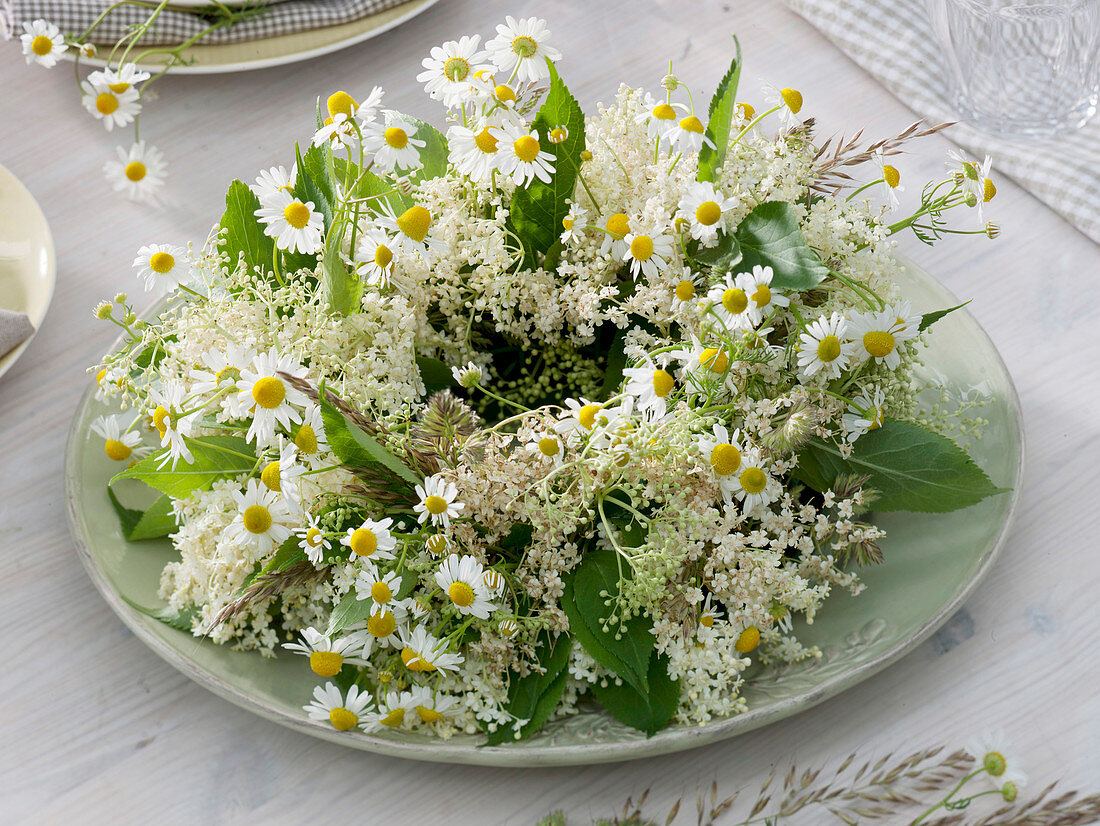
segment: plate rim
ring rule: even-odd
[[[314,723],[303,716],[298,718],[241,690],[183,656],[153,632],[151,623],[159,622],[138,612],[114,589],[97,566],[84,539],[84,518],[77,506],[75,466],[79,465],[80,440],[75,424],[95,393],[92,387],[86,388],[74,411],[66,441],[64,470],[67,521],[78,555],[97,590],[124,624],[160,657],[202,687],[244,709],[283,726],[325,740],[367,752],[429,762],[531,768],[620,762],[674,753],[725,740],[810,709],[878,673],[914,650],[953,616],[984,579],[1005,545],[1020,503],[1027,460],[1026,435],[1018,390],[998,348],[976,317],[964,308],[963,312],[990,343],[997,364],[1007,378],[1009,390],[1005,400],[1014,415],[1019,456],[1007,514],[994,541],[979,560],[977,568],[962,588],[915,632],[871,660],[826,678],[819,686],[771,706],[760,706],[704,725],[666,730],[649,737],[611,744],[601,743],[549,744],[538,748],[516,749],[509,746],[475,746],[463,744],[403,742],[368,734],[347,735]],[[931,280],[956,301],[954,293],[908,257],[895,255],[906,267]],[[164,299],[151,306],[147,313],[163,305]]]

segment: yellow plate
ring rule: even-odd
[[[26,313],[37,332],[52,297],[56,277],[54,248],[50,231],[40,207],[30,193],[10,171],[0,165],[0,308]],[[0,359],[0,377],[10,368],[29,344],[33,335]]]

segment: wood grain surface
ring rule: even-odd
[[[1070,787],[1100,792],[1100,602],[1096,597],[1100,560],[1100,471],[1100,249],[1025,192],[1004,180],[989,211],[1004,230],[999,240],[950,239],[931,250],[906,237],[899,248],[964,297],[1000,349],[1021,392],[1030,461],[1016,527],[999,563],[963,609],[927,643],[887,671],[808,712],[722,744],[664,758],[598,767],[528,771],[422,764],[364,754],[283,729],[213,696],[172,669],[132,637],[95,591],[73,552],[62,501],[62,455],[69,419],[88,378],[84,370],[114,338],[114,328],[91,317],[94,303],[119,291],[140,292],[129,263],[141,244],[200,242],[220,214],[227,181],[252,178],[260,167],[292,161],[287,148],[310,133],[315,98],[338,88],[364,92],[376,83],[388,89],[387,104],[435,121],[443,114],[413,80],[431,46],[469,31],[488,35],[505,14],[545,16],[564,55],[560,71],[586,109],[612,96],[619,82],[655,87],[673,58],[677,73],[705,100],[725,68],[736,31],[746,55],[740,99],[760,103],[763,80],[800,89],[822,135],[867,125],[869,135],[893,135],[914,119],[909,111],[777,0],[607,0],[594,4],[571,0],[448,0],[384,37],[312,62],[239,75],[163,79],[143,119],[143,136],[163,150],[171,165],[164,205],[154,208],[131,204],[109,190],[100,166],[128,136],[108,135],[80,106],[68,63],[49,71],[24,65],[17,43],[0,43],[0,160],[36,195],[53,229],[58,255],[57,293],[40,333],[0,387],[0,823],[390,823],[528,824],[555,807],[584,824],[646,789],[660,818],[682,793],[692,823],[697,787],[754,791],[773,766],[812,767],[862,748],[869,756],[945,743],[953,748],[981,727],[1003,725],[1026,756],[1033,790],[1057,778]],[[927,139],[897,163],[914,199],[920,180],[940,174],[951,133]]]

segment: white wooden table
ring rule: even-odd
[[[745,785],[749,796],[774,765],[810,767],[860,748],[872,755],[945,743],[953,748],[978,728],[1003,724],[1025,754],[1035,788],[1060,777],[1067,786],[1100,791],[1100,658],[1094,636],[1100,624],[1100,510],[1095,503],[1100,453],[1100,249],[1023,191],[1004,180],[990,211],[1004,229],[998,241],[952,239],[931,250],[907,237],[901,247],[960,295],[973,296],[972,311],[997,343],[1020,389],[1030,460],[1021,510],[1002,558],[965,608],[934,638],[882,674],[804,714],[722,744],[664,758],[598,767],[529,771],[421,764],[360,753],[282,729],[211,695],[168,666],[132,636],[96,593],[73,552],[62,501],[62,454],[70,416],[88,378],[83,371],[114,338],[113,328],[92,318],[92,305],[120,290],[141,291],[129,263],[142,243],[200,241],[220,213],[228,181],[289,160],[287,148],[308,136],[316,96],[383,85],[390,103],[426,119],[442,114],[412,79],[430,46],[467,32],[489,34],[506,13],[546,16],[564,56],[561,72],[585,107],[612,96],[619,81],[655,87],[672,57],[678,74],[706,99],[727,62],[735,31],[747,56],[740,99],[757,100],[763,79],[801,90],[824,135],[866,124],[870,135],[892,135],[913,119],[912,114],[777,0],[606,0],[602,3],[450,0],[378,40],[312,62],[236,76],[165,78],[144,120],[143,135],[166,152],[171,164],[166,205],[151,210],[111,194],[99,170],[117,142],[80,108],[68,64],[51,71],[24,66],[17,44],[0,44],[3,109],[0,118],[0,158],[38,198],[53,228],[58,254],[57,296],[37,338],[0,385],[0,646],[0,821],[7,823],[228,823],[233,822],[530,823],[553,808],[565,808],[577,824],[618,809],[626,797],[648,788],[660,819],[676,797],[718,780],[723,793]],[[900,163],[914,196],[918,180],[939,174],[949,142],[937,135]]]

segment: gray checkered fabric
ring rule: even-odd
[[[209,33],[200,41],[204,45],[244,42],[347,23],[402,4],[408,0],[289,0],[275,3],[256,2],[253,6],[264,7],[261,14]],[[108,0],[5,0],[1,14],[10,33],[17,34],[22,31],[22,22],[40,18],[46,19],[78,38],[112,2]],[[168,10],[161,13],[140,42],[144,45],[175,45],[196,36],[211,25],[212,18],[198,10],[190,11]],[[126,5],[115,9],[96,28],[88,40],[101,44],[113,44],[132,26],[148,19],[149,9]]]
[[[911,108],[931,123],[958,119],[946,102],[950,100],[949,83],[940,52],[922,0],[783,0]],[[975,156],[992,155],[995,168],[1040,199],[1093,240],[1100,243],[1100,115],[1082,129],[1047,140],[1012,141],[988,135],[961,123],[951,128],[946,135]]]

